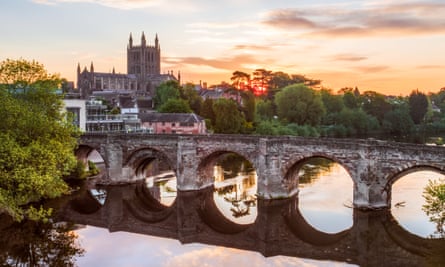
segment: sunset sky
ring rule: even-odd
[[[224,81],[230,82],[230,78],[235,69],[251,73],[254,69],[261,68],[293,74],[303,74],[310,78],[321,79],[324,86],[336,91],[343,87],[359,87],[360,91],[371,90],[387,94],[408,95],[414,88],[426,92],[436,92],[445,85],[445,2],[441,0],[420,1],[364,0],[335,1],[331,0],[298,1],[294,0],[221,0],[215,1],[199,0],[0,0],[0,15],[3,21],[0,31],[0,60],[22,58],[42,62],[51,73],[56,72],[75,82],[77,63],[87,67],[94,61],[95,71],[110,72],[115,66],[116,72],[126,73],[126,48],[130,31],[137,46],[140,42],[141,34],[144,30],[148,42],[153,44],[155,35],[159,36],[162,56],[161,71],[180,71],[183,82],[206,82],[210,85]]]

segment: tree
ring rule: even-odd
[[[253,73],[252,84],[252,88],[254,92],[255,95],[262,95],[266,93],[269,85],[269,83],[272,77],[272,71],[269,71],[265,69],[256,69]]]
[[[2,266],[75,266],[76,258],[83,256],[85,251],[81,247],[77,239],[77,234],[73,232],[73,225],[67,224],[61,224],[46,222],[25,220],[27,221],[8,223],[8,226],[0,228],[0,262],[2,262]]]
[[[273,119],[274,115],[275,115],[274,110],[274,104],[272,101],[268,100],[266,100],[258,99],[256,105],[256,114],[257,120],[269,120]]]
[[[234,71],[231,78],[232,84],[234,87],[240,90],[250,90],[250,75],[244,72],[240,71]]]
[[[271,78],[269,82],[269,88],[270,90],[275,92],[277,90],[285,87],[294,83],[294,82],[288,74],[283,72],[274,72],[273,74],[272,72]]]
[[[253,122],[255,117],[255,110],[256,106],[255,101],[255,97],[252,92],[248,91],[246,91],[241,93],[242,101],[242,108],[245,118],[247,122]]]
[[[287,86],[280,92],[276,94],[275,100],[277,107],[277,113],[280,119],[299,124],[299,125],[303,125],[307,124],[313,126],[319,124],[322,117],[325,111],[320,95],[314,90],[302,84],[297,84],[295,85]]]
[[[212,125],[214,125],[215,119],[215,113],[213,109],[213,105],[214,103],[213,99],[209,98],[206,98],[203,103],[199,114],[206,119],[210,120]],[[207,123],[205,124],[208,126],[209,126]]]
[[[369,114],[374,116],[378,119],[380,123],[382,123],[384,118],[385,114],[391,111],[392,109],[391,104],[386,101],[386,97],[383,95],[373,91],[368,91],[364,93],[363,92],[362,98],[363,96],[363,110]]]
[[[379,124],[376,118],[366,113],[362,109],[355,110],[344,108],[338,115],[337,122],[345,127],[347,131],[346,134],[351,136],[352,135],[366,135],[370,131],[378,128]]]
[[[238,109],[236,102],[230,99],[220,98],[213,104],[213,108],[215,115],[214,129],[216,133],[225,133],[229,134],[240,133],[245,120],[241,113]]]
[[[383,128],[385,132],[399,136],[406,134],[410,134],[413,130],[414,124],[407,110],[403,108],[396,108],[396,109],[385,114],[383,122]]]
[[[337,113],[341,111],[344,107],[343,99],[342,96],[338,95],[333,95],[331,90],[325,89],[320,90],[322,100],[327,113]]]
[[[423,196],[425,199],[426,203],[423,207],[423,209],[430,218],[430,221],[436,223],[436,229],[438,234],[445,235],[445,180],[435,180],[434,181],[430,180],[428,185],[424,189]]]
[[[47,214],[48,210],[25,207],[25,204],[45,198],[57,197],[69,190],[63,179],[76,165],[76,159],[73,152],[77,144],[78,131],[62,112],[62,96],[55,93],[60,83],[58,76],[48,74],[41,64],[20,59],[20,60],[7,60],[0,63],[0,78],[3,83],[0,87],[0,116],[3,120],[0,129],[0,211],[8,213],[18,221],[26,217],[33,219],[38,219]]]
[[[410,94],[409,99],[409,105],[410,109],[409,113],[412,119],[415,124],[420,124],[423,120],[428,109],[428,99],[426,95],[422,93],[417,90],[415,90]]]
[[[180,92],[181,88],[178,82],[174,80],[170,80],[160,84],[157,88],[154,99],[154,101],[156,109],[158,109],[165,103],[170,99],[176,99],[180,98]]]
[[[360,100],[359,102],[360,93],[357,87],[356,87],[354,91],[352,88],[346,87],[339,90],[339,93],[343,94],[343,101],[345,106],[350,109],[356,109],[360,107]]]
[[[180,94],[181,98],[187,101],[188,105],[193,111],[194,113],[199,114],[203,101],[201,97],[195,89],[194,85],[190,83],[188,83],[184,86],[180,87]]]
[[[191,109],[186,101],[182,99],[169,99],[160,107],[158,111],[161,113],[192,113],[192,109]]]

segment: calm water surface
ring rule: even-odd
[[[273,202],[260,202],[256,198],[256,172],[243,162],[234,164],[230,168],[225,164],[217,164],[214,168],[215,186],[210,193],[178,201],[174,174],[168,171],[149,177],[135,190],[120,194],[113,188],[89,188],[82,201],[65,200],[61,213],[74,214],[71,210],[86,210],[79,224],[70,232],[74,237],[74,243],[84,250],[83,254],[74,256],[75,265],[80,266],[302,266],[356,266],[348,257],[360,254],[361,249],[365,248],[368,266],[377,266],[411,266],[409,262],[399,261],[409,254],[384,254],[383,250],[391,250],[397,242],[396,251],[403,251],[404,243],[432,237],[440,240],[434,224],[422,209],[424,204],[423,191],[429,179],[440,179],[442,175],[427,171],[421,171],[404,176],[393,185],[391,213],[359,213],[352,208],[353,182],[344,168],[338,164],[317,158],[303,166],[299,173],[299,195],[295,200],[274,206]],[[157,232],[161,232],[180,221],[182,226],[180,232],[181,238],[165,238],[170,234],[149,235],[136,232],[152,231],[137,228],[138,220],[128,220],[125,225],[108,225],[108,228],[98,227],[93,215],[98,214],[109,198],[120,196],[129,203],[138,197],[130,197],[128,192],[146,192],[151,195],[148,202],[149,212],[156,215],[155,219],[132,213],[141,220],[152,220],[147,224],[156,226]],[[252,246],[235,239],[236,233],[213,235],[206,225],[196,227],[188,213],[203,208],[207,213],[198,213],[207,224],[208,207],[212,207],[211,213],[220,230],[229,225],[238,225],[252,229],[246,236],[261,235],[260,240],[270,238],[272,242],[252,244],[256,251],[236,248]],[[435,246],[434,259],[424,261],[430,266],[445,266],[445,259],[439,255],[445,255],[445,246],[443,242]],[[374,237],[362,243],[354,243],[359,247],[349,247],[346,236],[363,236],[362,227],[371,227],[371,233],[364,232]],[[156,218],[170,218],[167,211],[182,207],[177,218],[164,224]],[[107,211],[108,219],[115,215],[123,220],[130,214],[115,214],[120,208]],[[402,233],[403,241],[398,240],[397,235],[384,238],[386,230]],[[267,227],[274,224],[280,224],[270,232],[260,233]],[[203,243],[217,243],[224,239],[225,245],[207,245]],[[414,255],[412,263],[426,255]],[[369,241],[377,238],[385,239],[374,244]],[[88,203],[96,203],[94,208]],[[88,208],[78,208],[85,204]],[[11,260],[9,266],[15,266]],[[395,242],[388,242],[394,237]]]

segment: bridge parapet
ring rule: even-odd
[[[237,153],[251,162],[257,171],[258,181],[258,197],[265,199],[274,199],[290,197],[298,192],[298,167],[311,157],[324,157],[332,160],[343,166],[349,174],[354,184],[354,207],[365,209],[390,208],[392,184],[404,174],[419,169],[429,169],[445,173],[445,147],[420,145],[383,141],[371,139],[366,140],[348,139],[314,138],[241,135],[159,135],[139,133],[129,134],[108,133],[110,134],[85,134],[80,138],[81,155],[87,155],[86,150],[96,149],[103,158],[107,171],[105,184],[129,183],[146,178],[140,173],[150,161],[156,158],[165,162],[176,173],[178,190],[183,191],[201,190],[214,184],[213,167],[219,155],[229,152]]]

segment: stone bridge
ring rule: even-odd
[[[264,199],[278,199],[291,197],[298,192],[298,170],[309,158],[320,157],[329,159],[343,166],[349,174],[354,183],[353,194],[353,204],[355,208],[368,209],[390,208],[392,184],[404,175],[417,170],[431,170],[441,173],[445,173],[445,147],[421,145],[374,140],[313,138],[242,135],[169,135],[104,133],[106,134],[85,134],[81,136],[79,146],[76,153],[79,159],[85,159],[93,150],[97,150],[104,160],[106,171],[104,183],[112,184],[129,183],[144,179],[146,167],[156,159],[166,163],[176,174],[178,191],[200,190],[214,184],[213,168],[219,156],[231,152],[238,154],[251,162],[257,172],[258,182],[258,197]]]
[[[125,186],[107,186],[101,187],[102,194],[101,201],[88,190],[78,191],[68,198],[64,198],[65,203],[59,203],[57,220],[91,225],[108,229],[110,232],[123,231],[174,239],[178,240],[182,243],[201,243],[261,252],[266,257],[279,255],[344,262],[361,266],[442,266],[444,262],[443,251],[445,239],[422,238],[407,231],[396,221],[389,210],[383,210],[367,212],[353,209],[353,225],[348,229],[335,233],[321,232],[309,224],[302,215],[299,209],[297,196],[278,200],[257,200],[257,217],[253,223],[239,225],[227,219],[215,205],[213,186],[199,191],[179,192],[172,206],[164,206],[151,196],[143,182]]]

